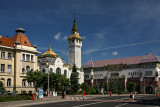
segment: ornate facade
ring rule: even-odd
[[[21,93],[24,92],[31,93],[35,91],[34,88],[33,83],[28,83],[25,78],[27,72],[31,70],[35,71],[36,69],[37,71],[37,54],[41,52],[38,52],[36,46],[32,46],[30,42],[25,34],[25,30],[22,28],[18,28],[17,30],[16,28],[16,33],[12,38],[1,36],[0,37],[0,81],[2,81],[6,90],[6,91],[11,92]]]

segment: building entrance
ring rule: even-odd
[[[146,89],[146,94],[153,94],[153,88],[151,86],[147,86]]]

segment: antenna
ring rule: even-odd
[[[76,18],[76,9],[74,9],[74,21]]]

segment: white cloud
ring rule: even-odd
[[[105,52],[102,53],[103,57],[104,56],[108,54]]]
[[[120,45],[111,47],[103,48],[102,48],[88,49],[83,52],[83,54],[91,54],[93,52],[106,50],[113,49],[121,48],[128,47],[141,45],[150,44],[158,42],[160,42],[160,40],[154,40],[152,41],[141,42],[129,44]]]
[[[61,32],[58,32],[54,37],[54,39],[59,40],[60,38]]]
[[[69,38],[66,36],[64,36],[63,40],[67,40]]]
[[[37,47],[39,51],[40,50],[47,50],[49,48],[41,47]]]
[[[118,52],[112,52],[113,57],[114,56],[118,55]]]
[[[83,41],[85,39],[87,38],[84,36],[82,36]]]

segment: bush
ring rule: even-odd
[[[13,101],[26,100],[31,100],[33,98],[30,96],[0,96],[0,102],[4,102]]]
[[[96,89],[95,91],[94,87],[91,87],[89,91],[89,94],[96,94]]]

